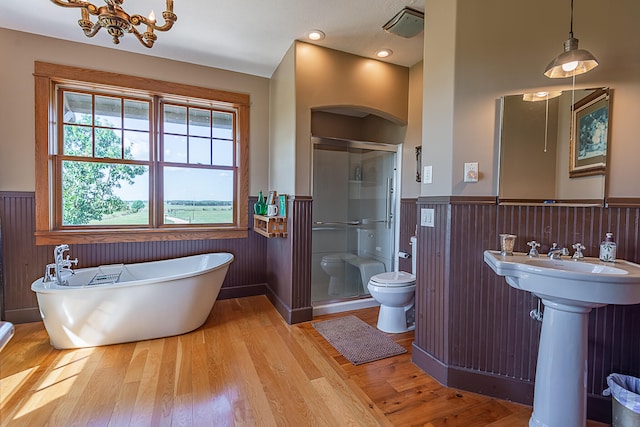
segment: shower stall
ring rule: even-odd
[[[368,280],[372,275],[387,271],[393,271],[397,266],[395,254],[397,227],[395,219],[398,207],[397,170],[399,151],[397,145],[313,137],[313,205],[311,298],[314,309],[319,306],[371,298],[367,289]]]

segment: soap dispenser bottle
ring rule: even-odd
[[[613,240],[613,233],[607,232],[605,239],[600,245],[599,260],[607,262],[614,262],[616,258],[617,245]]]

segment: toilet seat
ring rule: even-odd
[[[372,276],[369,283],[374,286],[385,287],[404,287],[408,286],[415,285],[416,278],[415,275],[406,272],[400,271],[398,272],[390,272],[382,273]]]

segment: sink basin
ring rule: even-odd
[[[593,308],[611,304],[640,304],[640,265],[619,259],[614,263],[605,263],[595,258],[585,258],[582,262],[569,259],[553,260],[546,257],[531,258],[522,252],[503,257],[499,251],[485,250],[484,261],[500,276],[504,276],[508,284],[515,288],[530,292],[540,298],[544,304],[544,309],[535,379],[533,411],[529,423],[529,427],[564,427],[569,426],[584,427],[586,423],[588,314]]]
[[[513,287],[531,292],[542,299],[593,307],[609,304],[633,304],[640,303],[640,265],[619,259],[614,263],[605,263],[596,258],[585,257],[583,261],[575,261],[569,258],[558,260],[554,260],[544,257],[532,258],[523,253],[515,253],[510,256],[502,256],[499,251],[484,251],[484,260],[498,275],[505,276],[508,283]]]
[[[629,271],[621,268],[617,268],[599,261],[599,260],[590,258],[585,261],[562,260],[540,259],[533,258],[525,262],[529,265],[544,268],[550,268],[555,270],[570,271],[583,273],[600,274],[629,274]]]

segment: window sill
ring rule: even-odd
[[[137,229],[81,230],[35,231],[36,245],[57,245],[62,243],[75,244],[113,243],[136,242],[163,241],[193,240],[248,238],[248,228],[234,228],[173,228],[151,229]]]

